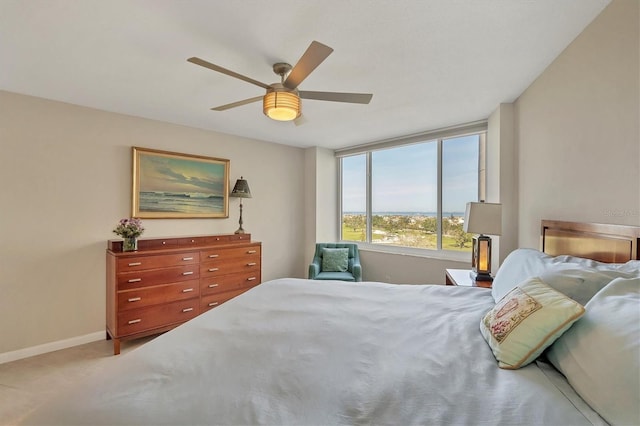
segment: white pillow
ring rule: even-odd
[[[583,306],[547,285],[537,278],[532,278],[515,287],[506,295],[485,315],[480,324],[481,333],[491,348],[500,368],[511,369],[517,369],[525,366],[534,360],[578,319],[584,314]]]
[[[540,275],[547,268],[547,264],[551,257],[537,250],[524,248],[514,250],[505,258],[497,272],[492,284],[492,295],[496,303],[504,297],[513,288],[527,279],[533,277]]]
[[[534,249],[517,249],[508,255],[499,269],[493,282],[492,289],[493,298],[497,302],[513,288],[528,278],[539,277],[547,284],[566,295],[584,305],[601,289],[612,280],[619,277],[627,278],[640,277],[640,261],[630,261],[624,264],[608,264],[587,259],[564,255],[553,257]]]
[[[586,306],[586,315],[554,343],[547,353],[548,359],[558,370],[562,372],[579,395],[610,424],[633,425],[640,425],[640,278],[627,279],[619,278],[610,282],[607,286],[594,296]]]
[[[632,278],[632,275],[614,270],[601,270],[593,267],[580,269],[574,268],[574,264],[569,263],[561,265],[555,265],[539,275],[540,279],[558,291],[559,291],[583,305],[586,305],[592,297],[614,279],[622,277],[625,278]]]

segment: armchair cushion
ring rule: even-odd
[[[330,280],[349,281],[353,282],[357,280],[353,276],[350,272],[321,272],[313,279],[320,280]]]
[[[348,260],[349,248],[323,248],[322,253],[322,272],[346,272],[348,269]]]

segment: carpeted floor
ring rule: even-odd
[[[16,425],[29,413],[55,394],[62,388],[70,385],[100,369],[107,368],[114,359],[112,342],[103,340],[2,364],[0,364],[0,425]],[[154,337],[150,337],[122,343],[122,354],[132,350]]]

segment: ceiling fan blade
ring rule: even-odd
[[[263,96],[258,96],[256,97],[255,97],[236,102],[220,106],[213,108],[211,108],[211,110],[218,111],[222,111],[230,109],[236,107],[244,105],[258,101],[263,99]]]
[[[325,92],[313,91],[299,91],[299,96],[304,99],[338,102],[354,103],[363,104],[367,104],[371,101],[373,94],[355,93]]]
[[[297,64],[293,68],[286,79],[283,84],[287,89],[294,89],[299,86],[304,79],[333,52],[333,49],[323,44],[316,41],[313,41],[299,60]]]
[[[270,89],[270,86],[266,84],[237,73],[233,71],[227,69],[211,63],[196,57],[190,57],[187,61],[218,72],[231,76],[266,89]]]

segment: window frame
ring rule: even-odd
[[[357,243],[360,249],[380,252],[452,260],[469,261],[472,253],[442,249],[443,181],[443,140],[479,134],[478,159],[478,200],[486,198],[486,160],[487,120],[457,126],[396,138],[390,139],[334,151],[339,160],[338,175],[338,219],[339,239],[343,241],[343,207],[343,158],[365,154],[366,194],[366,241],[348,241]],[[372,243],[372,156],[371,152],[422,143],[437,143],[437,153],[437,245],[436,249],[379,244]]]

